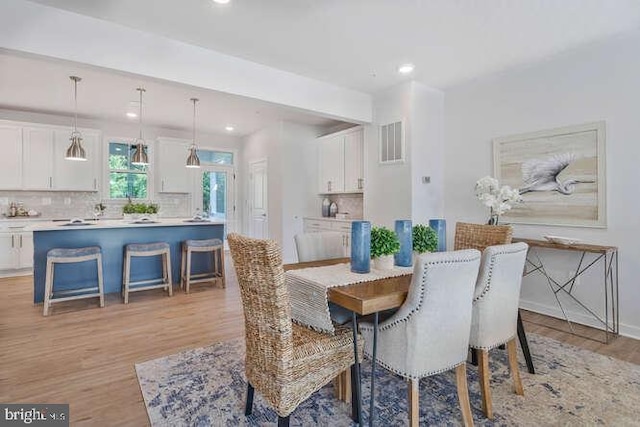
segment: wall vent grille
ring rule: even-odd
[[[380,164],[404,162],[404,135],[403,122],[401,121],[400,121],[380,126]]]

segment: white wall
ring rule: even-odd
[[[640,338],[640,290],[638,286],[640,274],[640,222],[638,212],[640,208],[637,186],[640,181],[640,146],[638,142],[640,101],[640,31],[632,35],[611,40],[560,56],[539,64],[518,69],[450,89],[446,92],[445,109],[445,216],[452,226],[458,220],[474,222],[486,222],[488,213],[474,197],[473,189],[476,179],[493,172],[491,140],[497,137],[600,120],[606,120],[606,139],[607,205],[608,227],[604,229],[587,228],[516,225],[514,235],[538,239],[547,234],[573,236],[593,243],[619,246],[620,286],[620,311],[621,333]],[[529,276],[523,283],[521,305],[550,314],[560,315],[546,284],[539,278]],[[603,304],[602,272],[582,279],[577,291],[590,302]],[[566,277],[575,267],[576,257],[557,257],[549,251],[552,272]],[[578,312],[575,306],[570,308],[575,317]],[[449,241],[454,236],[450,226]]]
[[[427,223],[430,218],[440,217],[443,212],[442,196],[444,183],[443,176],[444,167],[443,154],[443,131],[444,97],[443,93],[415,82],[407,82],[377,94],[374,98],[374,124],[365,127],[365,186],[364,217],[376,225],[382,225],[392,228],[396,219],[411,219],[415,223]],[[404,163],[381,165],[379,161],[379,126],[404,119],[405,143],[406,154]],[[420,179],[424,176],[430,176],[431,184],[423,184]]]

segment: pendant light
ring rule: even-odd
[[[140,87],[136,89],[139,93],[139,137],[134,141],[135,149],[130,162],[134,165],[148,165],[148,157],[146,151],[146,147],[145,142],[143,138],[142,123],[143,93],[145,89]]]
[[[190,98],[193,103],[193,137],[192,144],[189,149],[189,154],[186,163],[186,167],[191,168],[200,168],[200,161],[197,154],[196,137],[196,127],[195,123],[196,113],[196,104],[199,100],[196,98]]]
[[[77,161],[87,161],[86,153],[81,144],[82,142],[82,135],[77,129],[77,83],[82,80],[80,77],[74,76],[69,77],[74,83],[74,117],[73,130],[70,139],[71,143],[66,152],[65,159]]]

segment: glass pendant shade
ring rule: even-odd
[[[70,146],[66,149],[65,159],[69,160],[82,161],[87,161],[86,153],[84,149],[81,144],[82,138],[79,132],[74,132],[70,138],[71,142]]]
[[[137,141],[137,143],[135,146],[135,150],[131,158],[131,163],[134,165],[148,165],[148,156],[146,152],[146,146],[141,142]]]
[[[189,153],[186,164],[186,167],[191,168],[199,168],[200,166],[200,161],[198,156],[197,155],[197,151],[195,146],[191,146],[189,150]]]
[[[200,162],[199,158],[197,154],[196,137],[196,126],[195,122],[196,114],[196,103],[198,102],[198,98],[190,98],[193,103],[193,137],[192,144],[189,149],[189,154],[187,158],[186,165],[187,168],[200,168]]]
[[[87,161],[86,153],[82,145],[82,138],[81,134],[77,129],[77,83],[82,80],[80,77],[74,76],[70,76],[70,78],[74,83],[74,117],[73,130],[70,137],[71,145],[66,149],[65,159],[77,161]]]
[[[142,98],[145,91],[144,87],[135,89],[139,92],[139,136],[136,140],[134,144],[135,150],[131,158],[131,164],[136,165],[148,165],[148,155],[147,155],[145,142],[143,138],[142,124],[143,110],[143,102]]]

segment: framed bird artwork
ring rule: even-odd
[[[518,189],[523,201],[503,216],[503,221],[515,223],[593,227],[606,227],[605,121],[584,124],[497,138],[493,140],[494,166],[494,176],[502,183]]]

